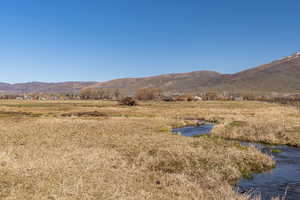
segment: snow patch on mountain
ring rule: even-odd
[[[288,56],[287,56],[277,60],[277,61],[284,60],[289,60],[300,57],[300,52],[297,52],[292,55]]]

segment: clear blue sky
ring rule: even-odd
[[[44,81],[51,82],[76,80],[81,81],[101,81],[124,77],[136,77],[175,72],[186,72],[200,70],[213,70],[223,73],[231,73],[259,65],[290,54],[300,50],[300,0],[165,0],[2,0],[0,6],[0,82],[9,82]]]

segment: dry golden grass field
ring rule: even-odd
[[[300,112],[292,107],[285,107],[274,104],[257,102],[145,102],[135,107],[119,106],[117,102],[107,101],[64,101],[42,102],[8,101],[2,100],[0,106],[0,200],[7,200],[142,200],[146,199],[157,200],[244,200],[248,199],[247,195],[240,195],[235,193],[233,188],[235,182],[242,177],[246,177],[253,172],[260,172],[271,168],[275,165],[271,158],[261,153],[253,147],[242,147],[236,140],[243,140],[279,144],[287,144],[300,147]],[[196,123],[185,118],[197,118],[217,122],[211,137],[188,138],[171,133],[171,128]]]

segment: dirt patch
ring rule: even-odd
[[[65,113],[60,116],[67,117],[107,117],[109,116],[105,113],[100,112],[96,111],[92,111],[94,112],[81,112],[69,113]]]
[[[38,114],[29,112],[22,112],[6,111],[0,111],[0,117],[40,117],[41,115],[42,114]]]

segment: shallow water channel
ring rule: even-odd
[[[276,162],[276,167],[272,170],[268,172],[256,174],[253,174],[253,178],[249,179],[241,179],[236,185],[237,191],[241,193],[250,193],[254,195],[261,195],[263,200],[269,200],[273,197],[281,197],[285,196],[285,200],[300,200],[300,149],[292,147],[286,146],[272,146],[254,143],[242,142],[241,141],[241,145],[247,146],[252,145],[264,153],[271,155]],[[213,124],[206,124],[199,126],[192,126],[180,128],[173,129],[173,133],[180,133],[181,135],[191,137],[195,135],[200,135],[209,134],[213,128]]]

